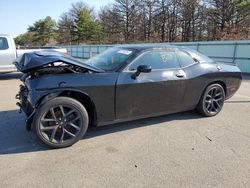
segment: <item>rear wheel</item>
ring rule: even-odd
[[[51,147],[56,148],[61,148],[65,147],[70,146],[75,143],[84,136],[88,126],[89,121],[88,118],[88,114],[86,110],[83,105],[79,102],[71,98],[67,97],[58,97],[49,101],[40,107],[37,112],[34,121],[35,128],[35,132],[38,137],[42,142]]]
[[[209,117],[217,115],[221,110],[224,104],[225,98],[225,93],[223,87],[219,84],[213,84],[209,86],[208,86],[202,96],[197,107],[198,112],[204,116]]]

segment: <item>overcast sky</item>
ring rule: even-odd
[[[57,21],[61,14],[66,11],[70,8],[72,3],[78,2],[80,0],[0,0],[0,34],[9,34],[14,37],[27,31],[27,27],[33,24],[36,20],[45,18],[46,16],[50,16]],[[83,0],[83,2],[87,3],[89,6],[94,7],[96,12],[103,6],[107,5],[110,3],[114,2],[114,0]]]

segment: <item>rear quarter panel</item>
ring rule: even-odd
[[[214,63],[199,63],[192,66],[185,68],[184,70],[186,74],[186,84],[185,92],[183,100],[183,105],[186,106],[194,106],[194,107],[198,104],[201,97],[207,86],[213,83],[225,83],[223,84],[222,84],[225,90],[226,98],[227,99],[231,97],[238,89],[240,87],[241,79],[242,79],[240,70],[237,66],[220,64]],[[220,66],[220,70],[219,71],[218,66]]]
[[[221,72],[223,76],[224,79],[223,79],[226,85],[226,99],[228,99],[234,95],[240,87],[242,79],[242,74],[240,70],[237,66],[237,65],[225,63],[217,63],[221,68]]]

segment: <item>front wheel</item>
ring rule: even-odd
[[[83,105],[79,102],[71,98],[67,97],[57,97],[47,102],[39,108],[34,119],[35,131],[36,134],[41,141],[47,145],[54,148],[61,148],[70,146],[77,142],[77,141],[83,137],[87,129],[89,121],[88,118],[88,114],[86,110]]]
[[[225,98],[225,93],[223,87],[219,84],[213,84],[209,86],[208,86],[202,96],[197,107],[198,112],[204,116],[209,117],[217,115],[221,110],[224,104]]]

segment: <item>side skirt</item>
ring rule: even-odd
[[[156,117],[166,115],[182,112],[193,110],[197,107],[195,106],[188,106],[190,107],[186,107],[181,110],[175,111],[169,113],[165,113],[155,114],[143,116],[135,117],[123,119],[117,119],[112,121],[104,122],[99,122],[97,125],[97,127],[108,125],[119,123],[131,121],[143,119],[154,117]]]

